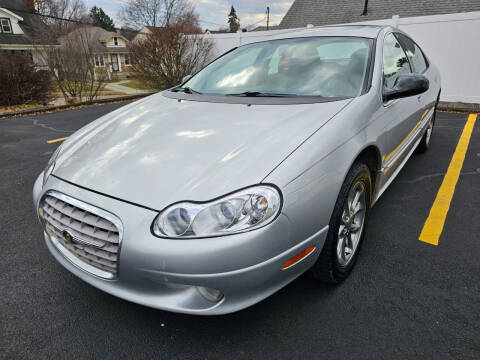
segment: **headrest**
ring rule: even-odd
[[[355,73],[362,74],[365,66],[365,63],[367,59],[367,49],[365,48],[361,48],[363,49],[356,50],[352,55],[349,62],[348,68],[351,73]]]

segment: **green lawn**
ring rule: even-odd
[[[100,91],[99,95],[103,96],[110,95],[124,95],[125,93],[111,90],[106,88],[104,88]],[[56,83],[53,83],[52,86],[53,93],[60,94],[61,97],[61,91]],[[119,81],[114,81],[117,82]]]
[[[152,89],[141,80],[136,78],[132,78],[134,79],[131,79],[127,82],[120,84],[123,86],[124,86],[139,90],[150,90]]]
[[[118,95],[125,95],[125,93],[117,91],[113,91],[109,89],[104,88],[99,92],[99,96]],[[61,91],[55,83],[53,86],[52,85],[53,93],[54,93],[56,97],[63,97],[63,96]]]

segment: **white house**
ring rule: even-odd
[[[156,28],[152,26],[144,26],[144,27],[139,30],[141,31],[138,31],[132,40],[132,42],[140,41],[145,39],[152,31],[152,30]]]
[[[30,55],[34,63],[40,68],[44,67],[43,59],[40,55],[40,49],[46,45],[40,43],[35,39],[35,35],[39,32],[42,25],[41,21],[37,15],[35,15],[34,0],[0,0],[0,50],[7,54],[12,53],[17,53]]]

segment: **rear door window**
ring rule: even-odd
[[[413,70],[417,73],[423,73],[428,67],[428,63],[422,51],[417,44],[413,42],[410,38],[402,34],[396,33],[397,38],[405,51],[413,67]]]

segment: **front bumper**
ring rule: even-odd
[[[322,248],[328,229],[328,225],[305,240],[296,238],[289,220],[285,215],[281,215],[272,223],[255,231],[215,238],[184,240],[173,240],[157,238],[150,233],[150,226],[158,212],[143,208],[77,187],[51,176],[42,190],[42,174],[37,180],[34,187],[34,202],[36,209],[40,199],[46,191],[53,189],[91,205],[112,212],[121,219],[124,231],[119,261],[118,276],[115,280],[107,280],[96,277],[80,269],[64,256],[47,233],[44,233],[46,243],[51,253],[63,266],[86,282],[106,292],[126,300],[158,309],[185,313],[210,315],[228,313],[243,309],[260,301],[280,289],[310,268],[316,260]],[[201,295],[196,286],[206,287],[220,290],[225,296],[218,302],[211,302]],[[283,270],[282,265],[289,259],[310,246],[315,246],[315,250],[296,264]]]

